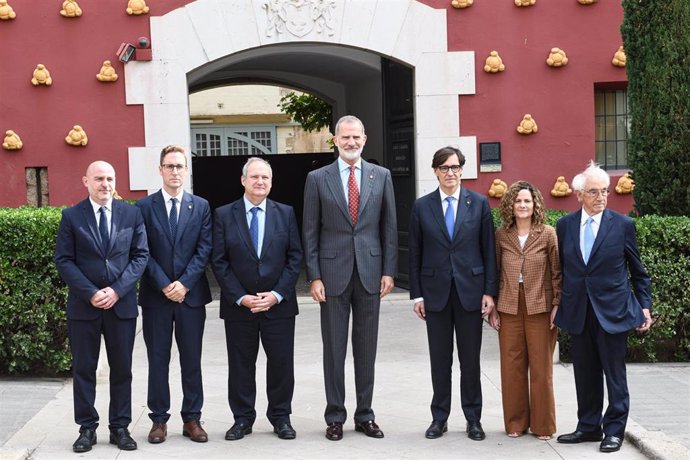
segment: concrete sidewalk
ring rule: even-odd
[[[179,457],[232,458],[286,458],[290,459],[333,458],[475,458],[479,459],[516,458],[556,459],[602,458],[597,443],[569,445],[540,441],[528,435],[515,439],[508,438],[503,430],[497,333],[485,325],[482,359],[484,405],[482,423],[488,435],[484,442],[469,441],[464,432],[465,424],[459,402],[459,373],[457,363],[454,368],[454,401],[447,434],[438,440],[426,440],[423,433],[431,420],[429,409],[431,394],[427,340],[424,324],[415,317],[406,292],[392,294],[382,302],[374,407],[377,422],[385,433],[385,439],[374,440],[354,431],[351,419],[346,423],[344,440],[337,442],[325,440],[323,414],[325,400],[322,375],[319,306],[307,297],[299,298],[301,312],[297,319],[295,360],[296,378],[292,422],[298,434],[295,441],[279,441],[265,417],[265,360],[261,353],[257,367],[257,420],[252,434],[239,441],[224,441],[224,433],[234,423],[227,402],[227,363],[223,325],[218,316],[218,301],[209,305],[204,340],[203,362],[205,397],[203,420],[210,439],[206,444],[196,444],[181,435],[182,423],[178,415],[181,393],[176,351],[171,368],[172,417],[169,422],[167,442],[157,445],[148,444],[146,438],[151,425],[146,407],[147,361],[142,334],[137,335],[134,352],[133,385],[133,421],[129,428],[140,446],[137,451],[123,452],[108,443],[107,416],[108,368],[98,374],[97,407],[101,416],[98,443],[90,453],[74,454],[70,449],[79,432],[73,421],[72,388],[70,379],[57,390],[56,395],[0,447],[0,459],[28,458],[37,459],[72,458],[110,459],[121,458],[141,459]],[[626,442],[620,452],[611,455],[618,458],[635,459],[647,458],[690,459],[690,365],[629,365],[632,406]],[[576,426],[576,402],[572,368],[560,363],[554,369],[558,433],[571,432]],[[8,384],[0,381],[0,405],[5,406],[10,400],[23,401],[32,396],[34,385],[5,390]],[[354,408],[352,364],[347,362],[347,406],[351,414]]]

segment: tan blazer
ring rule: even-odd
[[[496,233],[496,247],[497,261],[500,281],[497,308],[500,313],[518,314],[519,274],[523,273],[523,284],[528,315],[549,312],[553,307],[560,304],[561,288],[561,273],[556,232],[553,227],[546,225],[532,227],[523,249],[521,249],[517,230],[514,226],[507,229],[503,227],[499,228]]]

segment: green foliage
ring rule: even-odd
[[[304,130],[308,132],[317,131],[325,127],[329,127],[332,121],[332,109],[331,105],[316,96],[309,94],[303,94],[299,95],[295,92],[291,92],[281,98],[279,106],[281,110],[301,125]]]
[[[65,312],[67,289],[59,277],[54,261],[55,240],[61,216],[60,209],[23,207],[14,209],[0,207],[0,307],[0,373],[21,374],[57,373],[69,370],[71,361],[68,345]]]
[[[637,234],[642,260],[651,278],[653,295],[652,312],[655,321],[650,331],[645,334],[631,334],[629,341],[629,354],[634,361],[652,361],[663,360],[690,361],[690,217],[669,217],[645,216],[636,220]]]
[[[634,172],[635,188],[633,192],[635,199],[635,210],[641,215],[651,214],[677,216],[690,215],[690,112],[690,16],[690,2],[686,0],[643,1],[639,0],[623,0],[624,20],[621,28],[627,60],[629,111],[631,118],[631,137],[628,144],[629,163]]]

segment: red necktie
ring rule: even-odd
[[[348,201],[349,211],[351,218],[353,227],[357,222],[359,203],[359,192],[355,176],[355,167],[353,164],[350,168],[350,173],[348,181]]]

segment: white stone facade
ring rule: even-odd
[[[150,18],[153,61],[131,62],[125,66],[126,100],[128,104],[144,104],[145,145],[129,147],[130,184],[133,190],[156,190],[161,182],[156,167],[160,150],[165,144],[178,143],[190,150],[190,134],[187,73],[219,58],[247,50],[289,43],[319,43],[358,48],[403,62],[415,69],[415,136],[417,197],[438,187],[430,166],[432,152],[445,145],[459,146],[467,158],[463,178],[477,178],[477,163],[476,140],[474,136],[459,136],[459,95],[475,94],[475,52],[448,52],[446,11],[434,9],[414,0],[330,0],[315,2],[321,9],[315,19],[304,21],[298,6],[305,3],[292,0],[198,0],[163,16]]]

